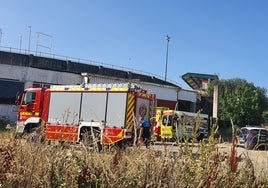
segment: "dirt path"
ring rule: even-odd
[[[240,164],[242,164],[244,160],[248,157],[249,157],[254,167],[255,173],[256,176],[260,175],[261,172],[263,172],[266,178],[267,176],[268,178],[268,151],[248,150],[245,149],[241,147],[236,147],[237,155],[237,156],[241,155],[241,159],[239,163]],[[227,156],[230,156],[231,150],[231,144],[229,143],[220,143],[222,144],[218,144],[219,149],[219,153],[220,152],[226,153]],[[168,151],[172,151],[177,152],[178,150],[178,146],[174,145],[171,144],[173,143],[169,143],[166,145]],[[164,150],[164,146],[160,144],[158,144],[151,146],[156,150],[162,151]]]
[[[249,157],[251,160],[255,170],[256,175],[259,175],[262,171],[268,178],[268,151],[252,150],[247,150],[241,147],[236,147],[237,154],[240,155],[241,155],[242,161],[247,157]],[[232,153],[231,152],[231,144],[223,143],[224,144],[219,144],[219,147],[220,151],[225,152],[228,154]]]

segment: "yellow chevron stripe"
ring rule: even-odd
[[[135,98],[133,94],[129,93],[128,96],[127,106],[126,119],[126,124],[125,128],[129,129],[132,128],[134,120],[133,119],[133,115],[135,104]]]

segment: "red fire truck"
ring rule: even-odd
[[[100,84],[85,83],[81,85],[53,85],[48,88],[40,88],[28,87],[23,93],[19,102],[20,107],[17,120],[16,131],[18,133],[30,132],[39,127],[44,127],[44,139],[49,140],[75,142],[80,142],[83,138],[84,133],[89,132],[93,130],[99,132],[99,137],[102,145],[107,145],[117,143],[120,141],[133,141],[137,119],[141,118],[149,120],[153,115],[153,111],[155,103],[155,95],[135,84],[131,83]]]

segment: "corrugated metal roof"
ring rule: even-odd
[[[199,90],[203,87],[203,82],[215,80],[218,80],[219,79],[217,75],[206,74],[194,73],[187,73],[183,75],[182,78],[192,89]]]

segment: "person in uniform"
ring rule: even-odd
[[[148,147],[150,143],[151,135],[152,132],[151,127],[152,127],[150,122],[146,120],[141,120],[140,127],[139,138],[139,142],[144,144],[147,148]]]

